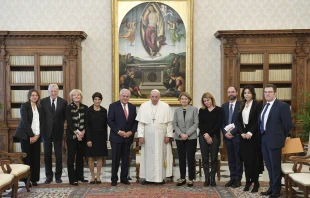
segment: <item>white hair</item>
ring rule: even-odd
[[[50,84],[48,87],[48,92],[50,92],[53,87],[54,89],[54,87],[58,89],[59,91],[59,88],[57,84]]]
[[[69,98],[73,101],[73,96],[75,93],[79,93],[81,96],[81,100],[83,97],[83,95],[81,90],[77,89],[73,89],[69,94]]]
[[[121,88],[120,94],[121,96],[122,92],[126,91],[129,92],[130,96],[131,94],[130,90],[129,90],[125,88],[123,88],[122,90]]]

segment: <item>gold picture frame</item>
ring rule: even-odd
[[[166,102],[170,105],[179,105],[178,96],[181,92],[185,91],[193,95],[193,14],[193,0],[171,0],[155,1],[151,0],[147,1],[135,0],[112,0],[112,20],[113,58],[113,101],[119,100],[119,93],[122,88],[130,89],[131,93],[130,102],[136,105],[140,105],[149,99],[149,94],[152,89],[158,89],[161,94],[161,100]]]

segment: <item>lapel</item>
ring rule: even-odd
[[[235,117],[238,113],[238,111],[240,108],[240,104],[238,100],[237,99],[235,106],[232,117],[232,123]],[[228,113],[229,115],[229,110]]]
[[[27,104],[28,112],[28,114],[31,119],[32,122],[33,116],[32,107],[30,102],[25,104]]]
[[[273,104],[269,112],[268,117],[266,123],[267,123],[272,113],[278,104],[280,102],[276,99]]]
[[[185,121],[189,119],[192,115],[191,111],[192,113],[192,109],[190,105],[188,105],[188,107],[186,111],[185,119],[184,120],[184,125],[186,122]],[[180,110],[180,114],[183,118],[184,117],[183,114],[183,108],[181,108]]]
[[[118,107],[120,112],[120,113],[124,119],[125,120],[126,120],[125,113],[124,114],[123,104],[119,101]],[[129,112],[130,113],[132,112],[130,111],[128,103],[127,104]],[[129,118],[129,113],[128,115],[128,120]]]
[[[226,105],[226,107],[224,107],[226,118],[226,120],[228,123],[229,115],[230,102],[227,102]]]
[[[51,104],[52,106],[51,101],[50,97],[47,97],[46,100],[48,108],[52,116],[52,107]]]
[[[252,105],[250,110],[249,119],[249,123],[251,119],[252,118],[254,113],[255,113],[256,106],[256,102],[254,101],[253,100]]]

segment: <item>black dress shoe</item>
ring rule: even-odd
[[[271,198],[276,198],[280,197],[280,192],[274,192],[268,197]]]
[[[92,181],[88,182],[91,184],[96,184],[96,180]]]
[[[253,188],[251,192],[252,193],[254,193],[258,192],[259,187],[260,187],[259,183],[255,183]]]
[[[194,183],[192,180],[190,180],[187,185],[188,187],[192,187]]]
[[[32,186],[38,186],[37,182],[33,181],[35,182],[31,182],[32,184]]]
[[[45,182],[43,183],[45,184],[49,184],[54,180],[51,178],[46,178]]]
[[[237,188],[241,186],[241,181],[239,180],[235,180],[232,186],[230,187],[235,188]]]
[[[259,194],[264,196],[268,195],[271,195],[272,194],[272,190],[270,189],[266,190],[268,191],[262,192]]]
[[[207,187],[210,185],[210,179],[206,179],[204,183],[204,186]]]
[[[95,179],[95,183],[97,184],[101,184],[102,183],[101,180],[99,180]]]
[[[77,186],[78,186],[78,182],[70,182],[70,185]]]
[[[246,185],[243,190],[244,191],[249,191],[250,186]]]
[[[112,186],[116,186],[117,185],[117,181],[112,181],[111,184]]]
[[[87,180],[83,178],[84,179],[79,179],[78,181],[84,182],[88,182],[88,180]]]
[[[178,183],[177,182],[176,186],[181,186],[185,184],[186,183],[186,179],[180,179]]]
[[[121,180],[121,183],[128,185],[131,183],[127,180]]]
[[[213,187],[215,187],[216,186],[215,177],[211,177],[210,181],[210,185]]]
[[[231,187],[233,184],[235,180],[232,179],[226,183],[225,186],[226,187]]]
[[[60,179],[56,179],[56,183],[62,183],[62,180]]]

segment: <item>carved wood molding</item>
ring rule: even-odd
[[[309,37],[303,36],[298,35],[297,38],[296,43],[296,47],[297,45],[295,52],[299,55],[303,53],[306,55],[307,54],[309,54],[310,50],[309,44],[308,40],[310,36]]]
[[[66,43],[66,47],[65,56],[71,56],[69,55],[77,56],[78,54],[78,47],[77,40],[79,39],[73,38],[67,38],[65,39]]]
[[[223,45],[224,49],[224,54],[227,56],[235,56],[238,52],[237,43],[236,39],[237,41],[237,37],[227,37],[226,40],[225,44]]]
[[[6,56],[5,45],[5,38],[6,37],[2,36],[0,38],[0,58],[4,58],[5,54]]]

